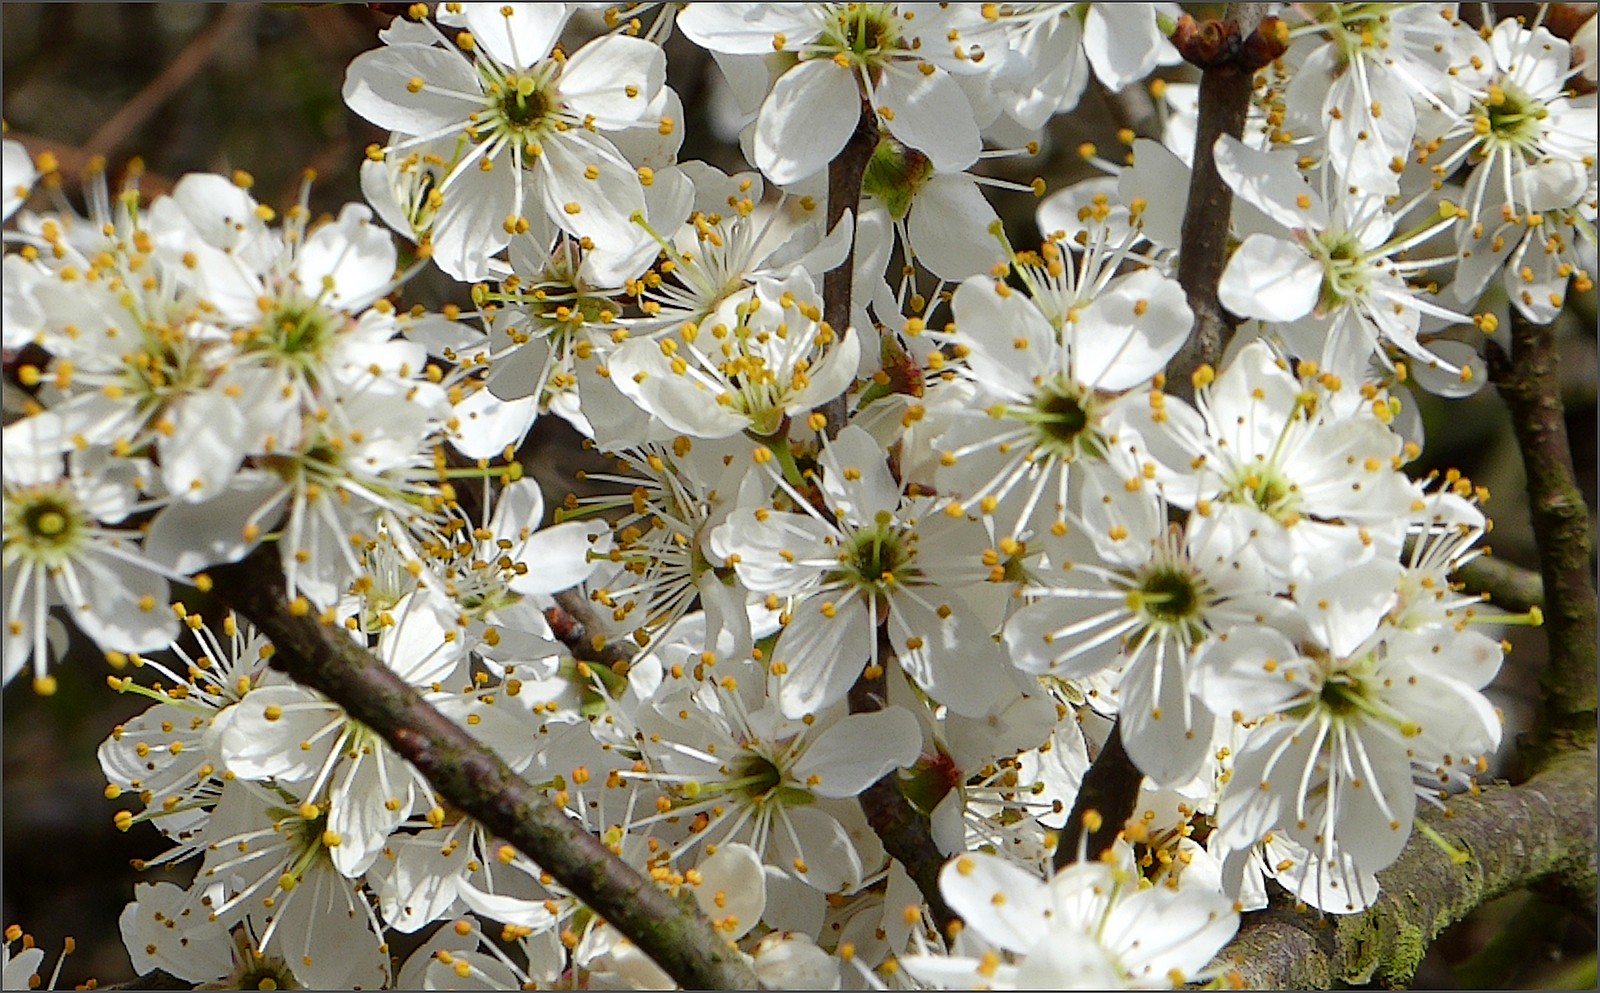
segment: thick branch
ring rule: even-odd
[[[1560,394],[1559,359],[1554,326],[1533,324],[1513,308],[1510,321],[1512,351],[1509,360],[1499,348],[1491,352],[1491,375],[1510,411],[1527,478],[1528,503],[1541,564],[1549,658],[1540,679],[1545,705],[1544,718],[1527,743],[1528,757],[1535,769],[1562,748],[1595,747],[1598,645],[1600,638],[1589,529],[1589,513],[1576,480]]]
[[[823,319],[837,334],[844,335],[851,324],[852,297],[855,251],[855,227],[859,218],[861,192],[866,169],[877,146],[879,135],[876,112],[864,104],[856,128],[842,151],[829,163],[826,231],[831,232],[848,209],[852,216],[850,248],[843,262],[823,276]],[[818,408],[826,419],[826,431],[830,438],[845,426],[848,414],[846,397],[842,394]]]
[[[1218,959],[1235,971],[1244,988],[1329,988],[1340,984],[1401,986],[1410,982],[1432,938],[1488,901],[1541,880],[1557,881],[1591,907],[1596,890],[1596,769],[1594,751],[1565,753],[1525,785],[1487,787],[1481,795],[1452,798],[1448,814],[1431,811],[1420,818],[1471,859],[1459,865],[1420,832],[1414,833],[1399,861],[1378,875],[1382,890],[1377,903],[1362,914],[1333,917],[1279,903],[1264,912],[1246,915],[1239,934]]]
[[[353,719],[374,730],[417,767],[440,796],[535,861],[588,906],[623,933],[685,988],[756,988],[757,978],[738,952],[698,913],[685,908],[621,861],[597,839],[421,697],[345,631],[308,613],[298,616],[290,607],[283,575],[270,550],[264,548],[242,562],[211,569],[217,591],[274,642],[273,665],[338,703]]]
[[[899,861],[920,889],[937,928],[945,934],[956,916],[943,899],[938,882],[939,873],[946,859],[933,840],[929,820],[913,807],[899,786],[897,771],[892,771],[861,793],[859,802],[870,825],[882,841],[889,855]],[[886,632],[881,628],[878,634],[880,669],[877,673],[865,672],[852,687],[848,697],[850,713],[870,713],[884,709],[887,703],[886,678],[881,666],[892,664],[895,650]]]
[[[1232,61],[1204,68],[1201,77],[1197,128],[1190,187],[1181,232],[1178,277],[1195,317],[1190,337],[1169,368],[1168,384],[1177,393],[1188,393],[1191,375],[1203,364],[1217,365],[1237,322],[1218,301],[1217,288],[1229,254],[1229,235],[1233,193],[1219,175],[1213,156],[1213,145],[1222,134],[1242,137],[1251,99],[1253,72],[1243,71]],[[1268,5],[1261,3],[1230,3],[1223,20],[1237,21],[1240,36],[1249,36],[1261,22]]]

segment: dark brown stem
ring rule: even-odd
[[[681,905],[616,857],[607,847],[436,709],[339,626],[321,622],[313,612],[298,612],[291,607],[283,575],[272,550],[264,547],[241,562],[211,569],[216,589],[231,606],[268,636],[275,646],[273,665],[342,706],[351,718],[372,729],[420,770],[440,796],[535,861],[602,918],[613,925],[685,988],[755,989],[758,980],[743,958],[702,915]]]
[[[1228,62],[1203,69],[1199,91],[1199,110],[1190,187],[1181,232],[1178,278],[1195,318],[1190,337],[1169,368],[1167,386],[1180,396],[1192,394],[1191,377],[1201,365],[1216,365],[1238,321],[1220,304],[1216,290],[1229,255],[1229,236],[1233,193],[1219,175],[1213,156],[1213,147],[1220,135],[1242,136],[1250,103],[1254,75]],[[1230,3],[1223,19],[1237,22],[1240,36],[1249,36],[1259,24],[1268,5],[1260,3]]]
[[[848,210],[852,213],[852,225],[858,220],[862,187],[866,169],[877,146],[879,135],[876,112],[863,105],[856,129],[842,150],[829,165],[828,178],[827,231],[831,232]],[[845,334],[851,323],[852,291],[855,251],[855,233],[852,229],[850,247],[844,261],[823,276],[823,319],[837,335]],[[818,408],[826,419],[826,433],[831,439],[845,426],[848,415],[847,398],[842,394]]]
[[[156,969],[129,981],[95,987],[101,990],[189,990],[193,988],[192,984],[160,969]]]
[[[1533,324],[1513,308],[1510,321],[1511,351],[1509,359],[1498,346],[1490,351],[1491,378],[1508,406],[1524,463],[1532,527],[1540,557],[1549,656],[1540,678],[1545,707],[1542,721],[1523,744],[1531,768],[1541,767],[1562,750],[1595,747],[1599,628],[1589,528],[1589,514],[1574,472],[1559,384],[1559,357],[1554,326]]]
[[[590,601],[575,589],[557,593],[554,598],[558,605],[545,611],[546,619],[556,637],[564,643],[577,659],[586,662],[604,665],[619,675],[625,675],[631,665],[633,654],[632,646],[628,642],[608,640],[603,634],[604,624]]]
[[[1136,809],[1143,776],[1126,753],[1120,741],[1120,724],[1111,731],[1104,746],[1084,776],[1071,812],[1063,828],[1053,856],[1054,865],[1058,869],[1077,861],[1081,845],[1087,861],[1095,860],[1116,841],[1126,822]]]
[[[937,927],[944,933],[955,918],[940,894],[937,877],[945,859],[932,838],[928,820],[911,805],[899,787],[898,772],[890,772],[864,791],[858,798],[864,813],[889,855],[899,861],[918,885]],[[830,232],[848,210],[858,218],[863,179],[880,137],[875,111],[864,105],[856,129],[842,151],[829,165],[827,223]],[[839,334],[845,333],[851,322],[855,242],[853,231],[846,260],[823,276],[824,320]],[[881,672],[873,680],[864,673],[848,693],[851,713],[870,713],[886,707],[885,680]],[[832,438],[846,425],[848,413],[846,397],[842,394],[818,409],[826,418],[826,434]],[[894,648],[883,630],[879,630],[879,658],[882,665],[893,664]]]
[[[899,861],[920,889],[934,922],[941,933],[947,933],[956,916],[943,899],[938,882],[939,872],[947,859],[933,841],[929,820],[913,807],[900,788],[897,771],[892,771],[861,793],[859,802],[870,825],[883,843],[889,855]],[[886,676],[881,671],[872,679],[865,671],[851,688],[848,699],[851,713],[870,713],[884,709],[887,704]],[[880,667],[894,664],[894,648],[886,631],[880,628],[878,638]]]
[[[1595,893],[1596,769],[1593,751],[1565,753],[1522,786],[1491,786],[1478,795],[1452,798],[1448,812],[1429,811],[1420,818],[1470,859],[1458,864],[1421,832],[1415,832],[1398,862],[1378,874],[1381,892],[1376,903],[1362,913],[1332,917],[1278,900],[1266,911],[1246,915],[1238,936],[1220,953],[1219,963],[1233,969],[1237,988],[1326,988],[1374,983],[1393,988],[1410,983],[1432,938],[1486,902],[1540,880],[1560,881],[1571,902],[1582,904],[1592,915]]]

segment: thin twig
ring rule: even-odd
[[[554,633],[580,661],[605,665],[619,675],[626,675],[634,654],[631,644],[624,641],[608,639],[603,634],[605,628],[602,620],[590,600],[574,589],[555,594],[557,606],[546,610],[545,616]]]
[[[1053,857],[1053,865],[1059,869],[1079,860],[1080,847],[1086,861],[1094,861],[1113,845],[1128,819],[1136,808],[1143,776],[1126,753],[1121,742],[1120,721],[1111,731],[1103,748],[1084,775],[1071,812],[1061,832]]]
[[[1459,569],[1455,575],[1468,593],[1488,594],[1490,604],[1514,612],[1525,612],[1537,606],[1542,609],[1544,601],[1543,579],[1538,572],[1492,556],[1480,556]]]
[[[901,863],[921,891],[938,930],[946,934],[956,916],[944,900],[938,884],[938,876],[946,859],[933,840],[929,820],[914,808],[899,786],[897,771],[891,771],[863,792],[858,799],[864,814],[890,855]],[[880,671],[874,679],[864,672],[848,692],[850,713],[869,713],[882,710],[887,702],[886,675]],[[885,630],[880,628],[878,638],[880,667],[893,664],[894,647]]]
[[[341,627],[321,621],[314,613],[291,610],[284,577],[272,551],[264,546],[244,561],[211,569],[216,588],[235,610],[253,622],[274,643],[273,665],[339,704],[352,718],[374,731],[421,771],[437,794],[525,854],[653,959],[665,971],[686,988],[752,989],[758,981],[743,957],[698,911],[681,905],[626,864],[593,835],[432,706]]]
[[[106,155],[113,151],[142,129],[161,107],[182,90],[208,63],[226,38],[251,20],[256,12],[254,4],[228,4],[211,24],[191,41],[167,67],[100,127],[84,146],[85,156]]]
[[[899,788],[897,772],[890,772],[864,791],[859,798],[865,816],[891,856],[899,861],[920,889],[938,929],[945,931],[955,917],[943,900],[937,878],[945,859],[933,840],[928,819],[915,809]],[[827,226],[830,232],[848,210],[857,219],[865,172],[879,141],[876,111],[864,104],[857,126],[845,147],[829,165]],[[851,321],[855,236],[852,231],[850,250],[842,263],[824,275],[823,288],[824,320],[839,334],[845,333]],[[886,701],[883,673],[873,679],[864,672],[848,693],[851,713],[868,713],[882,710]],[[841,394],[819,409],[826,419],[826,434],[832,438],[846,425],[848,413],[846,397]],[[894,647],[882,629],[875,634],[879,640],[879,664],[894,665]]]
[[[1169,368],[1168,388],[1182,395],[1190,395],[1192,374],[1199,366],[1218,362],[1234,326],[1233,318],[1223,309],[1216,294],[1227,256],[1233,191],[1222,181],[1214,162],[1212,148],[1220,135],[1242,136],[1250,102],[1253,68],[1240,68],[1238,46],[1226,48],[1232,58],[1219,58],[1203,70],[1199,94],[1199,116],[1188,200],[1181,232],[1179,279],[1195,317],[1190,337]],[[1091,861],[1111,845],[1137,805],[1142,776],[1122,747],[1119,729],[1113,729],[1106,746],[1087,772],[1052,859],[1058,869],[1077,860],[1080,847]],[[1230,3],[1221,21],[1208,26],[1214,39],[1245,38],[1258,29],[1269,5],[1261,3]]]
[[[829,165],[826,229],[830,233],[848,210],[852,216],[850,247],[844,261],[823,276],[823,318],[838,336],[845,334],[851,323],[855,244],[855,227],[858,223],[861,192],[866,169],[877,146],[879,135],[876,112],[864,104],[855,130],[843,149]],[[847,397],[843,394],[830,400],[819,409],[826,419],[826,434],[832,438],[845,426],[848,416]]]

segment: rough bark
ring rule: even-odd
[[[1534,769],[1548,762],[1564,750],[1596,746],[1597,667],[1600,663],[1600,639],[1588,512],[1574,471],[1560,388],[1559,354],[1554,326],[1533,324],[1513,308],[1510,321],[1511,351],[1509,358],[1500,348],[1491,349],[1491,377],[1510,410],[1526,473],[1528,504],[1540,560],[1549,657],[1539,681],[1546,706],[1541,723],[1524,743],[1524,754]]]
[[[1459,865],[1426,836],[1416,832],[1398,862],[1378,874],[1382,891],[1375,905],[1359,915],[1335,916],[1293,908],[1291,900],[1278,900],[1266,911],[1246,915],[1239,934],[1218,958],[1246,988],[1325,988],[1346,984],[1404,985],[1411,980],[1431,941],[1445,929],[1489,901],[1520,888],[1545,881],[1556,882],[1592,911],[1596,888],[1596,765],[1593,751],[1565,753],[1523,786],[1487,786],[1480,795],[1453,798],[1446,813],[1431,811],[1420,818],[1470,859]]]
[[[1079,860],[1079,848],[1083,848],[1085,860],[1093,861],[1113,845],[1128,819],[1136,809],[1143,775],[1133,764],[1120,741],[1120,722],[1109,735],[1104,746],[1083,778],[1072,810],[1062,830],[1053,857],[1054,866],[1058,869]]]

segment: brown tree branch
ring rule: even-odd
[[[555,634],[580,661],[604,665],[619,675],[625,675],[631,665],[634,652],[630,643],[606,639],[603,633],[605,626],[592,602],[575,589],[554,594],[558,606],[545,610],[546,619]]]
[[[913,806],[900,788],[898,771],[891,771],[863,792],[858,801],[870,825],[881,840],[889,855],[899,861],[920,889],[938,930],[945,934],[956,917],[942,896],[937,878],[947,858],[933,841],[929,820]],[[882,710],[887,704],[886,676],[881,667],[894,663],[894,647],[884,627],[877,632],[880,670],[873,674],[869,668],[852,686],[848,696],[850,713],[869,713]]]
[[[1346,984],[1406,985],[1412,978],[1431,940],[1489,900],[1542,880],[1556,881],[1591,911],[1596,890],[1596,769],[1594,752],[1567,752],[1522,786],[1490,786],[1479,795],[1452,798],[1448,812],[1429,811],[1419,818],[1470,858],[1460,865],[1421,832],[1415,833],[1397,862],[1377,875],[1382,889],[1375,905],[1359,915],[1333,916],[1293,908],[1291,901],[1279,900],[1268,910],[1246,915],[1239,934],[1217,959],[1244,988],[1325,988]]]
[[[1589,530],[1589,513],[1575,476],[1560,392],[1559,357],[1554,326],[1533,324],[1513,307],[1510,320],[1511,352],[1509,359],[1498,346],[1489,352],[1491,378],[1509,408],[1523,460],[1533,530],[1540,557],[1549,655],[1539,681],[1546,706],[1542,721],[1523,743],[1525,756],[1536,769],[1564,749],[1595,747],[1600,633]]]
[[[283,575],[270,548],[264,547],[243,561],[209,570],[218,592],[239,613],[253,622],[276,646],[271,664],[338,703],[352,718],[376,732],[420,770],[440,796],[535,861],[601,917],[614,926],[686,988],[754,989],[758,980],[739,952],[699,912],[683,907],[620,860],[596,838],[425,700],[341,628],[291,607]]]
[[[1459,569],[1454,575],[1466,591],[1489,595],[1489,603],[1512,612],[1524,612],[1534,607],[1543,607],[1544,601],[1543,581],[1539,573],[1496,557],[1480,556]]]
[[[850,247],[844,261],[823,276],[823,320],[841,337],[851,325],[852,297],[855,251],[855,225],[859,222],[860,201],[865,172],[878,143],[879,135],[876,111],[864,104],[856,128],[842,151],[830,163],[828,171],[828,195],[826,231],[831,232],[847,210],[853,215]],[[830,438],[846,425],[848,415],[847,398],[842,394],[818,408],[826,419],[826,432]]]
[[[933,840],[929,820],[912,806],[899,787],[898,771],[892,771],[862,792],[858,799],[867,820],[891,857],[898,860],[917,884],[939,931],[945,932],[955,917],[941,896],[937,877],[946,859]],[[858,219],[864,174],[880,139],[876,111],[864,104],[857,125],[843,150],[829,163],[826,229],[831,232],[849,210]],[[823,276],[823,319],[841,336],[851,324],[855,247],[854,230],[846,260]],[[849,690],[850,713],[868,713],[884,709],[887,698],[884,673],[864,673]],[[825,434],[834,438],[848,421],[847,397],[841,394],[818,409],[826,419]],[[895,650],[884,629],[877,631],[880,665],[893,665]]]
[[[1101,751],[1085,774],[1078,791],[1073,808],[1062,829],[1053,857],[1053,864],[1058,870],[1078,860],[1081,846],[1086,860],[1093,861],[1112,846],[1137,806],[1143,776],[1126,753],[1120,739],[1120,721],[1112,729]]]
[[[1202,66],[1197,133],[1188,199],[1181,231],[1178,278],[1195,317],[1189,338],[1168,368],[1168,387],[1185,396],[1192,394],[1191,376],[1200,365],[1218,363],[1235,322],[1218,301],[1217,290],[1227,257],[1233,192],[1220,177],[1213,158],[1213,145],[1222,133],[1241,138],[1250,104],[1253,77],[1265,45],[1258,32],[1269,6],[1263,3],[1230,3],[1222,19],[1199,26],[1186,16],[1174,41],[1185,58]],[[1077,860],[1081,841],[1088,859],[1094,859],[1112,844],[1137,804],[1142,775],[1121,746],[1120,731],[1115,729],[1087,772],[1054,853],[1053,862],[1058,869]]]
[[[1194,315],[1194,325],[1188,340],[1168,368],[1168,387],[1181,395],[1189,395],[1192,375],[1201,365],[1218,363],[1238,321],[1222,307],[1216,292],[1228,257],[1233,193],[1220,176],[1213,158],[1213,147],[1220,135],[1242,136],[1250,104],[1254,71],[1243,71],[1231,58],[1203,68],[1200,85],[1198,118],[1190,186],[1181,231],[1178,277]],[[1251,35],[1260,24],[1269,5],[1262,3],[1230,3],[1222,23],[1238,23],[1237,38]]]

